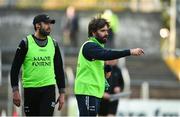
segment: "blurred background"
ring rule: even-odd
[[[145,55],[141,57],[128,57],[125,59],[120,59],[118,64],[122,71],[125,84],[124,93],[126,94],[120,98],[118,107],[117,116],[166,116],[176,117],[180,116],[180,37],[180,0],[0,0],[0,116],[19,116],[24,115],[22,107],[18,108],[14,107],[12,103],[12,92],[9,79],[10,70],[16,49],[21,39],[28,35],[34,33],[32,22],[34,16],[40,13],[45,13],[56,20],[56,23],[53,27],[52,35],[59,43],[63,56],[64,68],[66,75],[66,102],[61,112],[55,111],[54,115],[69,116],[78,116],[76,101],[73,94],[73,86],[76,70],[76,65],[79,48],[88,38],[87,27],[90,20],[95,16],[102,13],[108,13],[116,16],[116,20],[113,20],[114,27],[113,25],[114,38],[111,42],[109,47],[116,49],[123,49],[140,47],[144,49]],[[70,18],[72,22],[68,22]]]

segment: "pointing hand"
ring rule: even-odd
[[[130,51],[131,55],[135,56],[139,56],[144,54],[144,53],[143,49],[139,48],[134,48],[136,49],[130,49]]]

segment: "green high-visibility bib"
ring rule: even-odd
[[[96,96],[94,97],[102,98],[103,94],[104,94],[105,86],[104,66],[104,61],[100,60],[96,60],[90,61],[85,58],[82,53],[82,49],[85,43],[90,42],[96,43],[97,44],[103,47],[104,47],[104,45],[99,43],[96,39],[92,37],[90,40],[84,43],[80,50],[78,58],[77,69],[75,82],[75,86],[74,91],[76,95],[78,94],[83,95]]]
[[[46,46],[44,47],[42,47],[38,46],[32,36],[33,35],[28,35],[27,37],[28,45],[28,49],[23,65],[23,70],[22,81],[23,87],[27,88],[30,87],[41,87],[55,84],[56,83],[54,69],[54,61],[55,49],[54,45],[53,40],[49,35],[48,38],[48,42]]]

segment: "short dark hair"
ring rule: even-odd
[[[99,17],[95,18],[93,18],[90,22],[88,26],[88,37],[90,37],[94,35],[92,33],[97,31],[98,30],[102,28],[106,25],[107,25],[109,29],[109,23],[106,19]]]
[[[34,26],[34,30],[36,31],[37,30],[36,25],[32,25]]]

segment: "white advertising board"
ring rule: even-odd
[[[143,116],[144,117],[180,117],[180,100],[151,100],[133,99],[121,99],[119,102],[117,114],[117,116],[126,117],[128,116],[133,117]]]

